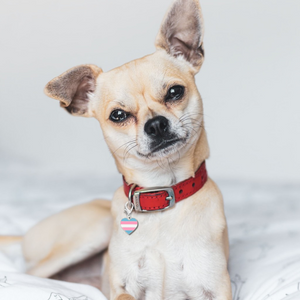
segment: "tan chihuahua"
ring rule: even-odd
[[[226,219],[224,213],[222,196],[216,184],[206,176],[205,161],[210,155],[204,125],[202,100],[195,84],[194,76],[199,70],[204,60],[203,39],[203,20],[198,0],[176,0],[166,14],[155,42],[156,52],[105,73],[95,65],[82,65],[71,69],[49,82],[45,89],[46,95],[60,101],[62,107],[72,114],[77,116],[94,117],[99,121],[109,148],[114,157],[119,171],[124,176],[124,186],[116,191],[112,202],[98,200],[74,207],[41,222],[28,232],[23,239],[24,254],[29,266],[29,274],[48,277],[67,267],[108,248],[102,282],[102,290],[111,300],[193,300],[232,300],[230,279],[227,269],[229,249]]]

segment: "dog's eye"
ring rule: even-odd
[[[125,120],[130,116],[130,114],[122,110],[114,110],[110,115],[109,119],[114,122],[117,123],[123,122]]]
[[[177,85],[175,86],[174,86],[169,89],[165,99],[165,101],[174,101],[179,100],[183,97],[185,89],[183,86]]]

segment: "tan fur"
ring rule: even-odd
[[[4,246],[9,245],[11,244],[20,242],[22,240],[22,236],[0,236],[0,246]]]
[[[131,296],[126,294],[123,294],[121,295],[116,299],[119,300],[134,300],[136,299]]]
[[[209,157],[209,150],[204,123],[202,100],[195,83],[194,75],[199,71],[204,59],[203,44],[203,22],[200,5],[197,0],[176,0],[165,17],[156,40],[157,52],[128,63],[107,73],[95,66],[87,65],[76,67],[53,79],[46,87],[47,95],[62,102],[62,105],[75,115],[92,116],[98,120],[119,171],[125,178],[127,182],[146,187],[172,185],[193,176],[201,163]],[[23,241],[24,254],[29,264],[29,273],[47,277],[103,250],[109,245],[109,249],[105,255],[102,285],[102,292],[113,300],[167,300],[172,299],[231,300],[231,288],[227,265],[229,253],[228,235],[222,196],[216,184],[209,178],[203,188],[187,199],[178,203],[172,208],[165,211],[146,214],[134,212],[131,216],[139,220],[139,228],[129,237],[120,227],[119,221],[125,217],[123,210],[127,200],[122,187],[116,191],[111,204],[111,213],[108,203],[99,200],[69,209],[43,221],[28,232]],[[178,137],[178,142],[171,147],[157,152],[151,150],[151,138],[145,132],[145,124],[157,116],[162,116],[168,120],[168,129]],[[183,86],[186,90],[180,100],[171,102],[165,100],[168,90],[175,85]],[[125,111],[129,117],[123,122],[115,123],[110,120],[110,114],[116,109]]]
[[[112,219],[110,212],[110,202],[103,200],[95,200],[91,202],[73,207],[44,220],[27,232],[23,240],[23,251],[25,259],[29,262],[28,274],[44,277],[49,277],[67,267],[81,261],[88,256],[91,256],[102,251],[107,247],[111,234]],[[43,240],[37,248],[37,241]],[[91,244],[93,240],[97,241]]]

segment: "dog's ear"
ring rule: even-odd
[[[103,71],[95,65],[80,65],[69,70],[57,77],[50,81],[46,86],[44,91],[46,95],[52,98],[59,100],[62,107],[63,107],[70,113],[74,115],[81,116],[90,117],[94,116],[92,106],[91,99],[96,88],[96,80],[99,75]]]
[[[200,5],[198,0],[175,0],[173,4],[165,16],[158,34],[156,38],[155,46],[159,49],[164,49],[171,55],[175,57],[182,57],[192,65],[195,72],[198,72],[204,60],[203,37],[204,28],[202,15]]]

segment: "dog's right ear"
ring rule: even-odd
[[[98,76],[102,73],[102,69],[94,65],[80,65],[69,70],[57,77],[50,81],[46,86],[44,91],[46,95],[52,98],[56,99],[60,101],[60,105],[66,109],[70,113],[74,115],[88,117],[94,116],[92,101],[91,99],[96,88],[96,80]]]

